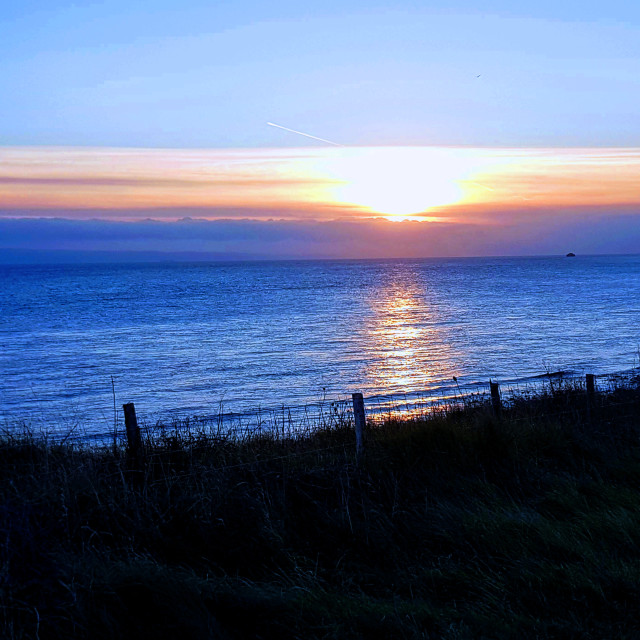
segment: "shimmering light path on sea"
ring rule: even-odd
[[[629,369],[637,364],[640,340],[640,256],[580,257],[569,259],[563,257],[407,260],[45,266],[0,266],[3,287],[0,296],[0,417],[7,425],[24,421],[38,428],[63,429],[81,423],[86,431],[105,431],[113,421],[112,376],[118,405],[133,400],[141,414],[153,418],[214,414],[222,401],[226,411],[240,413],[284,405],[294,407],[358,391],[400,398],[409,393],[435,393],[451,387],[453,375],[464,385],[485,381],[523,379],[556,370],[603,373]]]

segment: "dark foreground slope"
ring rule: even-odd
[[[163,434],[147,445],[147,463],[141,478],[129,473],[123,450],[85,450],[7,436],[0,448],[0,605],[2,612],[0,635],[7,638],[232,638],[640,638],[640,394],[632,386],[601,395],[588,413],[583,390],[557,386],[534,398],[518,402],[497,420],[485,406],[449,412],[420,421],[383,424],[368,432],[367,450],[357,466],[353,454],[353,433],[347,424],[301,440],[265,438],[234,442],[204,431]]]

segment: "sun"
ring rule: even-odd
[[[435,207],[455,203],[461,200],[464,194],[460,183],[463,178],[460,163],[445,149],[404,147],[354,148],[337,159],[332,173],[337,180],[331,198],[338,203],[355,205],[374,215],[378,215],[394,221],[428,218],[428,211]]]

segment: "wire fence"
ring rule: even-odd
[[[147,442],[171,436],[189,437],[194,444],[200,439],[241,442],[262,437],[291,442],[304,439],[319,432],[353,428],[355,423],[352,394],[333,397],[315,403],[296,407],[258,408],[251,412],[238,413],[228,412],[220,404],[216,413],[203,416],[191,416],[153,423],[142,420],[139,429]],[[484,383],[461,384],[454,378],[453,383],[431,391],[415,391],[402,394],[372,394],[364,397],[367,424],[373,425],[397,421],[424,420],[443,414],[480,408],[496,411],[496,401],[491,392],[491,380]],[[510,419],[516,419],[518,410],[526,411],[525,406],[534,401],[538,403],[537,416],[547,418],[575,415],[579,403],[563,410],[550,401],[548,407],[540,406],[560,390],[586,395],[588,390],[585,376],[568,375],[561,372],[531,378],[500,382],[498,401],[500,409],[511,413]],[[126,446],[130,443],[122,424],[116,421],[113,430],[92,434],[72,430],[64,434],[50,433],[46,436],[52,442],[86,444],[96,446],[115,445]],[[609,397],[616,388],[640,385],[640,369],[635,369],[627,372],[594,376],[597,393],[589,398],[590,408],[595,410],[606,394],[608,404],[613,400]]]
[[[197,452],[199,448],[209,449],[217,437],[221,443],[250,443],[266,437],[272,443],[286,444],[286,453],[263,457],[261,461],[312,455],[341,449],[352,455],[355,446],[357,455],[362,434],[358,435],[357,402],[364,403],[367,418],[360,419],[360,430],[367,424],[370,428],[387,423],[414,421],[427,421],[438,416],[471,410],[483,410],[493,414],[507,414],[510,421],[523,422],[532,420],[569,418],[579,420],[588,419],[606,407],[616,409],[617,417],[637,418],[640,413],[640,398],[616,400],[615,391],[638,384],[640,377],[628,375],[599,375],[597,388],[594,375],[583,378],[563,376],[549,376],[535,383],[517,382],[499,386],[495,383],[463,387],[457,384],[451,392],[438,394],[374,395],[363,399],[360,394],[320,403],[312,412],[307,406],[298,411],[287,408],[259,413],[253,422],[229,424],[223,415],[217,415],[213,421],[209,418],[179,421],[170,426],[160,425],[145,429],[148,440],[170,442],[171,438],[179,438],[182,445],[188,444],[192,452]],[[355,440],[351,436],[338,444],[316,448],[303,447],[296,450],[295,442],[304,442],[311,436],[324,432],[334,433],[340,430],[347,432],[355,430]],[[231,468],[256,464],[258,458],[250,461],[222,467]],[[627,410],[627,416],[621,416],[621,410]]]
[[[281,406],[277,408],[259,409],[241,414],[225,413],[220,406],[220,412],[207,416],[178,419],[169,424],[163,423],[144,426],[148,434],[163,430],[204,431],[241,440],[263,434],[289,439],[303,437],[317,431],[352,426],[354,422],[352,394],[326,399],[317,403],[296,407]],[[492,400],[490,382],[461,385],[454,380],[455,384],[430,391],[417,391],[400,394],[373,394],[364,397],[367,422],[371,424],[403,420],[420,420],[452,411],[491,406]],[[551,396],[558,390],[572,390],[576,393],[587,393],[585,376],[551,374],[532,379],[501,382],[499,388],[500,406],[506,410],[513,410],[534,399],[542,400],[547,396]],[[616,387],[640,383],[640,371],[634,370],[621,374],[604,374],[596,376],[598,392],[612,392]]]
[[[92,441],[96,450],[109,448],[127,455],[127,469],[139,474],[145,487],[194,475],[192,469],[153,476],[170,458],[173,443],[178,453],[195,456],[215,453],[216,463],[200,466],[198,472],[204,475],[312,456],[317,463],[323,456],[340,457],[357,464],[357,418],[353,411],[358,393],[296,409],[282,407],[276,410],[256,412],[254,417],[219,414],[200,418],[187,418],[168,424],[137,424],[134,409],[129,415],[126,432],[114,433]],[[629,421],[637,426],[640,419],[640,370],[594,377],[590,386],[589,376],[546,376],[535,381],[516,381],[500,385],[459,385],[434,393],[413,393],[400,396],[379,394],[363,398],[368,432],[386,424],[428,421],[440,416],[480,411],[494,417],[498,414],[511,423],[529,423],[542,420],[556,420],[564,423],[583,424],[597,418],[600,427],[606,426],[606,413],[614,411],[617,422]],[[80,441],[68,436],[62,439],[51,439],[57,444],[74,444]],[[367,438],[367,451],[384,445],[371,438]],[[16,443],[16,434],[5,434],[5,444]],[[124,478],[122,467],[112,471],[113,478]],[[238,457],[238,445],[247,445]],[[324,442],[318,435],[327,434]],[[230,451],[225,456],[225,445]]]

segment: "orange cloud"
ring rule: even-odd
[[[54,148],[23,148],[0,148],[0,208],[15,215],[44,211],[91,211],[93,216],[134,218],[147,217],[152,210],[177,211],[175,218],[196,210],[202,217],[219,218],[228,216],[230,211],[242,211],[244,216],[259,219],[276,215],[324,220],[338,217],[357,218],[379,216],[391,219],[418,218],[464,223],[501,223],[500,211],[554,211],[579,207],[622,207],[640,204],[640,149],[486,149],[431,147],[361,147],[318,149],[178,150]]]

